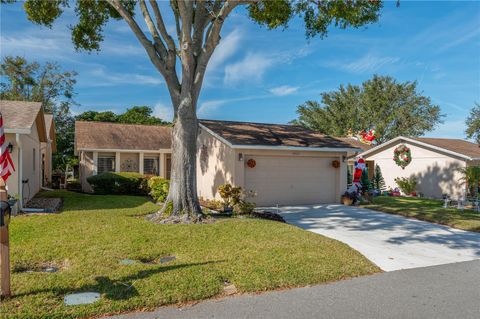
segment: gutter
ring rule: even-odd
[[[20,212],[23,208],[23,182],[22,184],[23,176],[23,150],[21,141],[20,137],[20,133],[16,133],[16,141],[18,149],[18,195],[19,197],[18,204]]]

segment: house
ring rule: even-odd
[[[230,183],[246,190],[254,192],[257,196],[247,199],[261,206],[312,204],[338,202],[347,185],[346,157],[362,150],[346,142],[299,126],[225,121],[201,120],[198,143],[197,172],[198,195],[205,198],[219,198],[217,191],[218,186],[225,183]]]
[[[87,181],[87,177],[105,172],[137,172],[142,174],[157,175],[169,179],[171,167],[171,128],[166,126],[120,124],[116,123],[75,121],[75,153],[79,158],[79,173],[82,190],[88,192],[92,191],[91,187]]]
[[[51,152],[55,151],[55,130],[52,116],[44,114],[42,104],[38,102],[31,102],[0,100],[0,111],[3,117],[6,142],[9,146],[13,162],[15,166],[15,172],[11,175],[7,181],[7,185],[9,194],[19,199],[19,204],[20,208],[39,191],[46,181],[51,180]]]
[[[398,177],[408,177],[412,176],[417,178],[417,191],[427,197],[438,198],[442,198],[443,193],[455,198],[465,196],[465,186],[460,181],[462,175],[457,169],[480,164],[480,148],[478,144],[459,139],[437,138],[412,138],[400,136],[387,142],[369,149],[360,154],[366,161],[368,166],[372,172],[375,165],[379,166],[385,181],[387,187],[395,188],[399,186],[393,180]],[[394,162],[393,158],[395,149],[402,144],[407,146],[410,150],[411,154],[411,162],[403,169]]]
[[[259,205],[312,204],[317,203],[338,202],[342,193],[346,187],[346,157],[362,150],[343,141],[296,126],[224,121],[201,120],[199,129],[197,167],[197,181],[198,195],[206,199],[219,198],[218,186],[228,183],[256,192],[256,196],[248,199]],[[75,150],[80,159],[80,180],[84,191],[91,191],[87,177],[104,172],[119,172],[130,171],[161,176],[166,178],[170,178],[171,144],[171,128],[164,126],[132,125],[96,122],[88,122],[76,121]]]

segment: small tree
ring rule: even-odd
[[[480,166],[468,166],[470,167],[466,167],[458,169],[458,170],[462,175],[462,176],[459,181],[460,185],[465,185],[468,193],[473,197],[476,198],[478,197],[478,193],[480,186]]]
[[[372,188],[372,186],[370,180],[368,176],[368,170],[366,167],[362,172],[361,178],[360,180],[362,187],[362,192],[364,193],[369,192]]]
[[[372,180],[373,188],[382,191],[386,189],[386,186],[385,181],[382,174],[381,169],[379,165],[375,165],[374,173],[373,176]]]
[[[467,137],[473,139],[477,142],[475,143],[480,143],[480,105],[479,103],[475,103],[475,105],[472,109],[466,121],[466,127],[467,125],[466,133]]]

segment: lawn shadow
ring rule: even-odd
[[[135,281],[147,278],[153,275],[174,270],[183,268],[213,264],[224,262],[222,259],[218,261],[210,261],[197,263],[181,264],[166,266],[158,265],[151,268],[141,270],[136,273],[116,279],[112,279],[106,276],[101,276],[95,277],[95,283],[82,286],[78,288],[68,288],[55,287],[47,289],[41,289],[19,294],[15,294],[13,298],[18,297],[29,296],[42,293],[51,293],[61,297],[67,294],[85,292],[97,292],[106,298],[112,300],[126,300],[139,295],[138,290],[134,287]]]
[[[287,222],[307,230],[322,230],[331,231],[333,230],[359,232],[357,231],[368,232],[380,231],[385,237],[385,242],[391,244],[398,245],[402,245],[415,242],[420,243],[431,243],[440,244],[452,249],[471,249],[476,256],[480,256],[480,233],[459,230],[450,228],[450,227],[381,212],[368,209],[351,206],[346,206],[333,204],[331,205],[323,205],[296,207],[284,207],[281,214]]]

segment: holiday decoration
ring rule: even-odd
[[[253,159],[249,159],[247,162],[247,166],[250,168],[254,168],[256,165],[256,161]]]
[[[403,169],[411,163],[412,158],[410,149],[405,145],[401,143],[394,151],[394,157],[393,159],[397,165],[401,167]]]
[[[370,145],[375,141],[376,137],[376,133],[375,129],[371,129],[367,131],[364,130],[360,131],[357,135],[358,140],[363,143]]]
[[[362,189],[361,178],[363,170],[366,168],[365,160],[364,159],[360,157],[354,164],[354,169],[352,185],[348,191],[348,192],[353,193],[353,192],[358,193]]]
[[[333,162],[332,160],[332,167],[337,168],[341,167],[340,166],[340,162],[338,160],[334,160]]]

